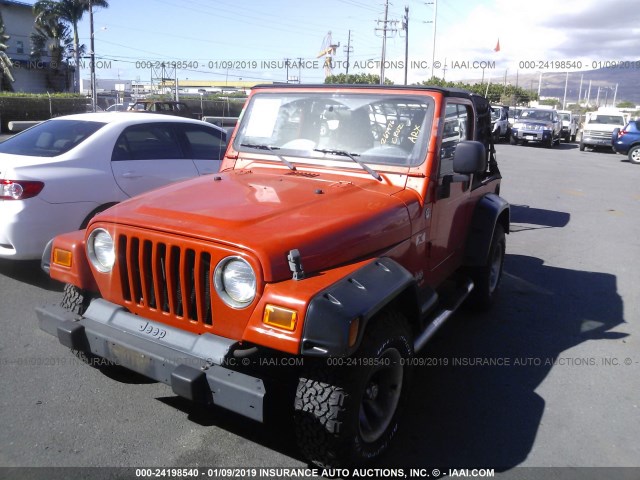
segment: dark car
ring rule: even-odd
[[[634,164],[640,164],[640,120],[635,120],[629,122],[622,130],[618,128],[614,129],[612,136],[612,145],[614,152],[627,155],[630,162]]]
[[[550,148],[555,144],[559,144],[560,142],[562,124],[559,116],[556,110],[544,109],[526,109],[521,112],[520,116],[511,129],[510,143],[513,145],[518,144],[522,144],[530,142],[535,143],[540,143]]]
[[[180,116],[190,118],[194,118],[195,116],[184,102],[166,101],[143,100],[145,101],[138,101],[128,107],[128,111],[148,112],[172,115]]]

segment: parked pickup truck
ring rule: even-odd
[[[627,117],[621,112],[617,110],[599,110],[595,112],[587,113],[584,125],[583,126],[581,138],[579,146],[580,151],[584,151],[586,147],[596,148],[601,147],[611,148],[612,138],[612,134],[615,128],[622,128],[626,125]]]
[[[272,399],[286,391],[274,385],[274,379],[291,383],[293,392],[278,405],[291,410],[301,452],[316,465],[356,465],[379,457],[396,434],[403,405],[411,392],[411,360],[462,303],[481,310],[490,307],[498,294],[509,227],[509,204],[499,196],[501,178],[491,141],[490,107],[485,98],[459,90],[425,87],[322,85],[255,86],[231,140],[220,173],[164,187],[119,204],[94,217],[86,229],[55,237],[42,260],[51,277],[67,284],[61,304],[37,308],[41,328],[86,359],[100,357],[170,385],[174,393],[193,401],[216,405],[263,423]]]

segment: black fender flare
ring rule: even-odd
[[[465,249],[464,265],[473,267],[485,265],[487,261],[494,231],[497,223],[500,222],[504,229],[505,233],[509,233],[510,217],[510,207],[507,201],[495,193],[488,193],[480,199],[475,208],[471,222],[466,244]]]
[[[305,318],[302,336],[301,354],[316,357],[347,356],[354,352],[360,343],[368,321],[378,312],[406,290],[416,288],[416,281],[410,272],[391,258],[382,257],[374,260],[316,294],[310,301]],[[352,321],[359,321],[357,339],[353,345],[349,346],[349,334]]]

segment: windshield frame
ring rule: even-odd
[[[319,149],[340,150],[357,156],[362,163],[370,164],[376,169],[416,168],[425,162],[433,123],[436,102],[432,96],[413,92],[383,92],[334,90],[320,91],[259,91],[252,95],[242,115],[233,144],[233,149],[238,152],[255,154],[257,149],[245,146],[249,144],[261,144],[260,158],[271,155],[284,156],[295,162],[354,168],[354,162],[347,158],[323,154]],[[339,131],[342,122],[353,116],[355,112],[370,123],[372,144],[370,148],[340,148],[331,136]],[[276,137],[283,134],[292,122],[300,126],[298,131],[287,143]],[[312,131],[312,139],[305,138],[306,129],[319,126],[325,130]],[[288,110],[289,117],[285,117],[288,123],[283,127],[283,110]],[[248,131],[253,129],[261,135],[247,135]],[[390,139],[399,144],[401,139],[406,145],[391,145]],[[257,110],[266,106],[264,112]],[[394,112],[388,111],[392,107],[396,108]],[[387,122],[384,130],[382,120]],[[268,108],[268,102],[272,102],[272,106]],[[282,159],[273,159],[280,163]]]

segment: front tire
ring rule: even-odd
[[[92,297],[88,291],[80,289],[74,285],[67,283],[64,287],[63,298],[60,303],[60,306],[78,315],[83,315],[87,309],[92,299]]]
[[[333,358],[341,366],[332,366],[325,360],[307,368],[299,380],[296,395],[294,417],[298,442],[303,454],[312,463],[321,467],[331,467],[359,465],[379,457],[388,447],[398,428],[399,414],[409,392],[410,368],[406,360],[414,356],[413,345],[406,320],[403,315],[390,310],[382,312],[369,323],[360,347],[354,356],[347,358]]]

